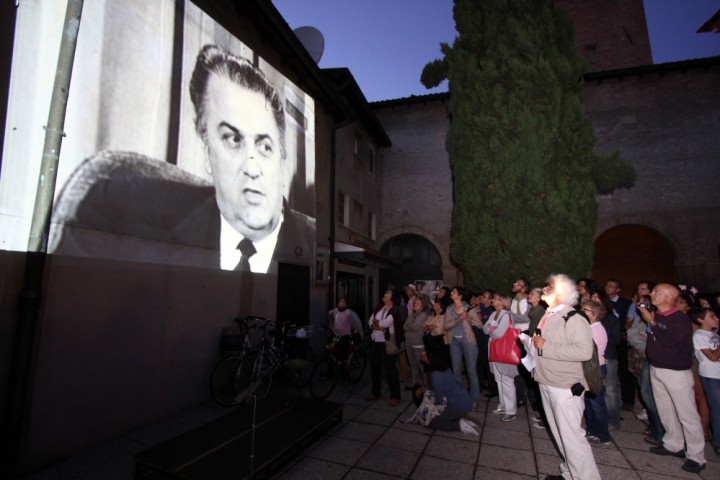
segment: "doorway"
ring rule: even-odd
[[[280,321],[291,321],[298,325],[309,325],[309,313],[310,271],[310,267],[282,263],[278,263],[277,313],[276,318]]]
[[[620,279],[623,283],[622,296],[629,299],[632,295],[635,287],[639,282],[646,280],[657,282],[677,283],[679,279],[675,268],[675,255],[671,244],[662,234],[651,228],[640,225],[622,225],[611,228],[600,235],[595,241],[595,251],[591,276],[601,287],[608,278],[614,277]]]
[[[351,307],[358,315],[362,322],[367,320],[369,314],[367,312],[367,299],[365,285],[365,279],[364,275],[355,274],[346,272],[338,271],[336,274],[336,292],[335,305],[332,306],[333,308],[337,306],[337,302],[340,297],[346,297]]]

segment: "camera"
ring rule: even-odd
[[[637,305],[639,308],[643,308],[647,310],[649,312],[653,312],[657,310],[657,307],[650,303],[641,303]]]
[[[574,396],[580,396],[583,392],[585,389],[583,385],[579,382],[578,382],[571,386],[571,391]]]

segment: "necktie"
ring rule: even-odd
[[[250,257],[256,253],[256,250],[253,244],[249,239],[245,238],[239,242],[237,248],[241,253],[241,258],[238,264],[235,269],[237,271],[245,271],[250,272],[251,270],[249,262]]]

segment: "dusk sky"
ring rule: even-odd
[[[385,100],[447,91],[447,81],[435,89],[427,90],[418,80],[425,64],[442,56],[439,47],[440,42],[452,43],[456,35],[452,14],[453,0],[271,0],[292,29],[304,26],[312,26],[324,33],[325,49],[319,67],[324,68],[348,67],[369,101]],[[720,7],[720,0],[644,0],[654,64],[720,55],[720,33],[695,33]]]

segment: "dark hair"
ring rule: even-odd
[[[281,152],[281,157],[286,159],[285,134],[285,116],[282,101],[274,86],[270,84],[262,72],[250,63],[247,59],[234,55],[215,45],[205,45],[198,54],[195,66],[190,81],[189,89],[191,100],[195,109],[195,125],[197,133],[205,142],[207,137],[206,106],[206,98],[209,79],[212,74],[225,77],[241,86],[265,96],[268,109],[272,110],[279,132]]]
[[[400,294],[395,290],[391,290],[391,300],[393,304],[393,305],[397,306],[401,305],[402,302]]]
[[[617,278],[611,277],[612,278],[608,278],[607,282],[612,282],[616,283],[618,289],[622,290],[622,282],[621,280]]]
[[[591,294],[597,294],[600,300],[600,302],[607,312],[606,315],[613,314],[614,311],[612,301],[607,293],[603,289],[599,289],[592,292]],[[607,280],[610,281],[615,281],[613,280]]]
[[[435,303],[440,305],[441,309],[440,313],[444,315],[448,307],[452,303],[449,298],[445,297],[443,297],[435,302]]]
[[[451,365],[448,350],[444,342],[444,336],[424,335],[423,341],[427,358],[429,363],[428,367],[430,371],[447,371]]]
[[[530,283],[527,279],[523,277],[519,277],[518,280],[522,280],[524,283],[525,284],[521,287],[524,289],[525,293],[528,293],[531,289],[532,288]]]
[[[655,282],[647,280],[643,280],[637,283],[639,284],[636,285],[647,284],[648,288],[648,290],[652,291],[656,284]]]
[[[579,284],[580,282],[584,282],[586,291],[590,292],[591,290],[595,292],[598,288],[597,284],[593,279],[589,278],[581,278],[577,280],[576,284]]]
[[[704,307],[696,307],[689,310],[689,315],[693,323],[698,326],[701,326],[700,320],[704,320],[707,315],[711,310],[711,309]]]
[[[449,298],[451,291],[451,289],[450,288],[446,286],[442,286],[439,290],[443,290],[445,293],[443,298]]]
[[[452,290],[456,290],[460,295],[462,299],[462,300],[466,301],[469,299],[468,295],[468,291],[465,287],[457,285],[453,286]]]

